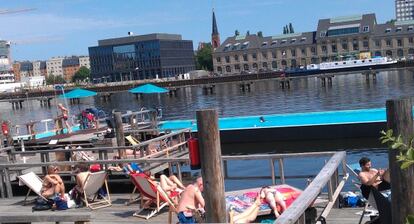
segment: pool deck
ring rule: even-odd
[[[92,211],[86,208],[71,209],[63,211],[37,211],[32,214],[32,209],[33,204],[23,205],[23,201],[24,197],[15,197],[11,199],[0,199],[0,219],[2,215],[10,214],[19,216],[30,215],[60,215],[62,214],[75,216],[89,214],[91,215],[91,223],[121,223],[125,224],[130,223],[166,223],[168,220],[168,209],[164,208],[159,214],[148,220],[143,219],[132,216],[132,215],[139,207],[138,203],[127,206],[124,203],[128,201],[129,195],[127,194],[112,194],[111,197],[113,204],[111,207],[104,208]],[[327,219],[327,223],[334,223],[351,224],[358,223],[360,216],[354,214],[364,209],[362,208],[344,208],[342,209],[332,209],[330,214]],[[172,223],[177,223],[176,215],[173,215]],[[368,217],[364,217],[362,224],[370,219]],[[318,214],[319,214],[323,208],[317,206]],[[271,215],[265,218],[273,218]],[[33,199],[34,195],[28,198]]]

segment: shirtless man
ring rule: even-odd
[[[366,157],[362,157],[359,162],[361,168],[361,172],[359,173],[359,177],[363,186],[365,186],[360,188],[363,192],[365,198],[368,198],[369,192],[364,189],[367,186],[372,186],[376,188],[380,191],[390,189],[390,179],[389,172],[388,170],[384,171],[383,169],[379,169],[379,170],[372,168],[371,160],[370,159]]]
[[[48,170],[48,175],[45,176],[41,190],[41,195],[46,198],[48,198],[55,195],[56,194],[60,194],[61,199],[66,200],[65,197],[65,187],[63,182],[60,176],[57,174],[58,168],[57,166],[50,166],[46,169]]]
[[[195,223],[195,220],[193,216],[192,210],[197,209],[204,209],[205,203],[204,199],[201,193],[203,190],[203,182],[201,177],[196,178],[196,182],[187,186],[181,196],[177,209],[178,213],[177,218],[178,216],[179,223]]]
[[[59,102],[58,107],[61,111],[64,122],[66,127],[68,131],[69,134],[71,131],[68,121],[68,112],[69,112],[67,108],[66,108],[60,103]]]

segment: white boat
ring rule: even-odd
[[[397,63],[397,61],[396,60],[392,60],[386,57],[376,57],[374,58],[364,59],[360,59],[341,61],[330,62],[320,63],[319,65],[319,69],[321,70],[342,69],[346,68],[363,67],[368,66],[373,67],[381,65],[388,65]]]
[[[1,74],[0,75],[0,92],[15,92],[17,88],[18,89],[23,87],[23,83],[19,82],[15,82],[15,78],[14,74],[10,73],[3,73]]]

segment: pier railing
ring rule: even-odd
[[[332,207],[337,206],[337,199],[345,183],[348,178],[348,174],[346,169],[345,152],[310,152],[308,153],[274,154],[252,155],[222,156],[222,161],[225,164],[229,161],[240,160],[269,160],[269,167],[271,171],[271,177],[262,177],[258,176],[257,178],[271,178],[273,184],[276,184],[275,165],[276,160],[279,164],[279,176],[281,184],[285,184],[285,180],[293,177],[285,176],[285,170],[284,159],[291,158],[331,157],[309,185],[287,210],[278,218],[276,223],[305,223],[305,212],[308,207],[312,206],[313,203],[326,187],[328,195],[328,202],[322,213],[319,216],[319,220],[326,218]],[[66,150],[61,149],[49,150],[41,150],[42,152],[16,152],[12,153],[23,155],[33,153],[38,153],[88,151],[96,150],[100,152],[99,160],[91,161],[83,161],[87,164],[99,164],[104,168],[110,164],[127,163],[134,162],[142,164],[146,164],[145,169],[155,168],[161,164],[167,164],[171,172],[174,167],[179,179],[183,178],[181,170],[183,164],[189,163],[185,141],[168,148],[169,154],[165,150],[157,155],[151,155],[140,158],[135,158],[116,160],[105,158],[105,152],[112,149],[126,148],[130,147],[74,149]],[[0,191],[2,198],[6,195],[10,197],[12,196],[10,181],[10,169],[17,168],[22,168],[45,167],[49,165],[75,165],[79,163],[75,161],[49,161],[47,158],[44,162],[36,163],[28,163],[24,164],[20,163],[4,164],[0,164],[0,173],[3,181],[0,181]],[[178,158],[172,154],[172,148],[182,152]],[[227,175],[225,179],[246,179],[246,177],[231,177]],[[146,142],[140,144],[141,146],[150,144]],[[164,136],[169,137],[173,136],[173,133]],[[339,169],[342,169],[342,175],[339,175]],[[224,172],[227,172],[227,165],[225,165]],[[159,138],[151,141],[159,141]],[[6,191],[3,190],[4,183]]]

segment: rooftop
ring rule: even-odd
[[[182,36],[178,34],[155,33],[154,33],[153,34],[139,35],[134,35],[123,37],[106,39],[102,40],[98,40],[98,45],[101,46],[119,45],[124,44],[128,44],[137,42],[141,41],[158,40],[182,40]]]

